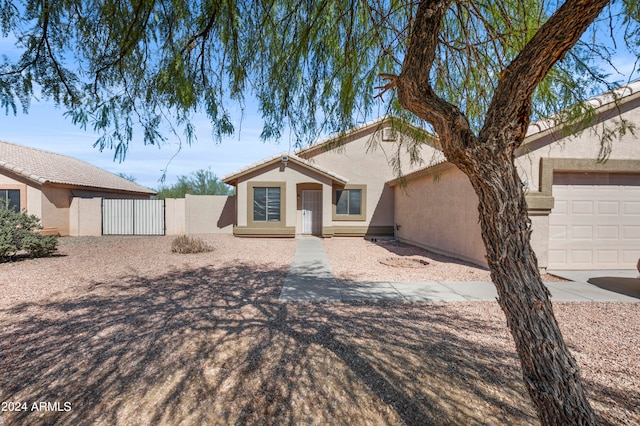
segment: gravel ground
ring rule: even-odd
[[[503,315],[496,302],[364,304],[283,303],[276,300],[295,249],[295,240],[238,239],[227,236],[204,236],[216,251],[189,256],[170,253],[171,237],[115,237],[62,239],[58,257],[0,264],[0,398],[0,425],[89,424],[184,424],[368,424],[536,424],[535,415],[519,373],[519,363]],[[603,424],[640,424],[640,362],[640,303],[554,303],[554,309],[567,342],[579,364],[588,395]],[[335,247],[351,256],[362,247],[354,240],[351,250],[345,240],[327,243],[329,257]],[[369,269],[367,251],[350,271]],[[8,411],[19,401],[26,411]]]
[[[322,241],[337,279],[349,281],[491,281],[490,272],[486,269],[469,263],[431,252],[415,246],[388,240],[380,240],[373,242],[364,239],[352,238],[333,238]],[[395,267],[387,265],[395,260],[405,260],[410,259],[417,261],[415,267]],[[562,282],[567,280],[546,274],[542,276],[544,282]]]

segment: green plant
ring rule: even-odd
[[[170,186],[161,185],[157,190],[156,199],[177,198],[184,198],[186,194],[197,195],[233,195],[234,192],[232,188],[221,181],[213,172],[210,168],[208,169],[202,169],[195,171],[188,175],[184,175],[178,176],[178,181]]]
[[[6,208],[0,200],[0,260],[5,261],[15,257],[19,251],[24,251],[31,257],[41,257],[48,256],[57,250],[58,239],[54,236],[45,236],[40,233],[41,228],[40,219],[34,215],[30,215],[25,212],[19,212]]]
[[[185,254],[194,253],[200,253],[209,252],[215,249],[209,245],[200,238],[182,235],[175,238],[172,243],[171,251],[175,253]]]

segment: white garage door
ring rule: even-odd
[[[640,174],[555,173],[553,183],[554,207],[549,217],[549,269],[634,269],[640,255]]]

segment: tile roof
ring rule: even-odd
[[[354,127],[348,130],[343,136],[351,136],[360,132],[364,131],[381,126],[386,122],[390,120],[390,117],[386,116],[383,116],[362,124]],[[307,146],[299,149],[295,151],[295,155],[304,155],[321,147],[331,142],[335,141],[338,136],[340,136],[335,134],[320,140]]]
[[[596,109],[605,109],[610,106],[616,106],[615,102],[624,103],[632,99],[631,96],[636,95],[640,92],[640,80],[637,80],[610,91],[585,101]],[[531,140],[536,138],[536,136],[555,129],[558,125],[552,117],[548,119],[542,119],[530,124],[523,144],[528,143],[527,139]],[[423,176],[441,168],[444,163],[451,164],[445,159],[429,164],[411,172],[403,176],[404,179],[411,179]],[[387,184],[394,186],[401,182],[401,178],[395,178],[388,181]]]
[[[0,141],[0,171],[7,170],[40,184],[59,184],[114,191],[131,192],[149,194],[156,194],[154,191],[82,161],[71,157],[37,149]]]
[[[631,96],[640,92],[640,80],[637,80],[585,101],[586,104],[590,104],[593,108],[597,109],[615,105],[616,100],[622,103],[626,102]],[[525,137],[529,138],[535,135],[555,128],[558,123],[551,116],[551,118],[539,120],[530,124]]]
[[[288,156],[289,160],[320,173],[340,182],[345,183],[349,180],[331,171],[316,165],[306,160],[301,158],[294,154],[283,152],[247,166],[237,171],[227,175],[222,178],[223,182],[228,183],[245,174],[271,164],[281,161],[282,156]]]

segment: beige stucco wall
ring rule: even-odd
[[[484,247],[482,243],[477,208],[477,198],[465,176],[458,169],[445,167],[445,173],[433,174],[410,180],[406,189],[395,187],[396,199],[395,208],[396,222],[400,224],[399,237],[405,241],[434,250],[450,254],[486,266]],[[517,168],[530,196],[535,196],[540,189],[540,166],[542,158],[596,160],[600,149],[600,137],[594,130],[589,129],[576,136],[561,136],[558,132],[530,136],[525,142],[516,161]],[[531,244],[536,254],[539,268],[545,269],[548,265],[549,210],[529,210],[532,227]],[[634,99],[617,109],[604,113],[595,128],[601,133],[602,126],[613,128],[621,119],[640,124],[640,98]],[[628,132],[623,138],[612,142],[611,160],[640,159],[640,142],[639,137]],[[568,160],[569,167],[573,162]],[[613,167],[614,160],[609,165]]]
[[[284,227],[294,227],[297,233],[301,233],[301,222],[298,218],[298,185],[309,184],[319,184],[315,188],[323,190],[323,226],[330,226],[331,220],[331,210],[324,207],[331,204],[331,179],[313,172],[308,169],[291,162],[285,167],[279,162],[271,166],[243,176],[239,180],[237,186],[237,227],[245,227],[249,225],[248,209],[249,203],[249,183],[270,182],[285,182],[285,204],[284,209],[286,210]]]
[[[170,198],[165,200],[165,229],[166,235],[186,235],[186,217],[185,198],[174,199],[176,198]]]
[[[412,180],[406,187],[395,186],[395,210],[396,222],[399,226],[398,237],[402,241],[423,247],[436,252],[454,256],[486,267],[485,251],[481,236],[477,207],[479,202],[466,176],[456,168],[451,167],[437,175],[431,175]]]
[[[76,197],[72,199],[69,211],[69,236],[98,236],[102,235],[102,225],[101,221],[102,213],[102,198],[82,198]]]
[[[558,133],[535,135],[527,139],[520,151],[521,156],[517,158],[516,163],[520,175],[523,181],[527,183],[529,192],[535,192],[540,190],[540,158],[560,158],[597,159],[600,148],[600,139],[598,131],[601,135],[603,126],[610,129],[615,128],[621,119],[636,124],[640,123],[640,97],[622,105],[619,110],[614,109],[602,115],[601,119],[592,129],[588,129],[575,136],[563,136]],[[629,132],[619,140],[613,140],[610,159],[640,159],[640,140],[637,130],[635,136]]]
[[[235,213],[235,197],[216,195],[191,195],[187,194],[185,197],[185,223],[184,230],[186,234],[223,233],[232,233]]]
[[[41,219],[43,228],[57,228],[60,235],[69,235],[70,231],[69,220],[69,211],[72,198],[70,190],[63,188],[59,188],[43,186],[42,190],[41,205]]]
[[[33,214],[41,218],[41,206],[42,204],[41,199],[42,195],[40,189],[30,185],[34,185],[26,180],[12,174],[6,174],[0,173],[0,188],[7,189],[20,189],[21,193],[22,209],[26,209],[29,214]],[[25,191],[26,194],[23,196],[21,191]]]
[[[362,221],[333,221],[332,226],[335,228],[344,227],[381,226],[392,227],[394,223],[394,190],[384,183],[398,176],[392,166],[392,159],[399,158],[402,173],[406,174],[414,170],[442,159],[442,155],[429,145],[424,144],[420,151],[423,162],[412,166],[408,149],[408,140],[406,136],[398,136],[397,141],[382,141],[382,130],[371,129],[363,134],[359,134],[355,137],[345,139],[341,145],[331,150],[313,150],[301,155],[313,164],[333,172],[348,179],[348,184],[367,185],[366,192],[366,219]]]

